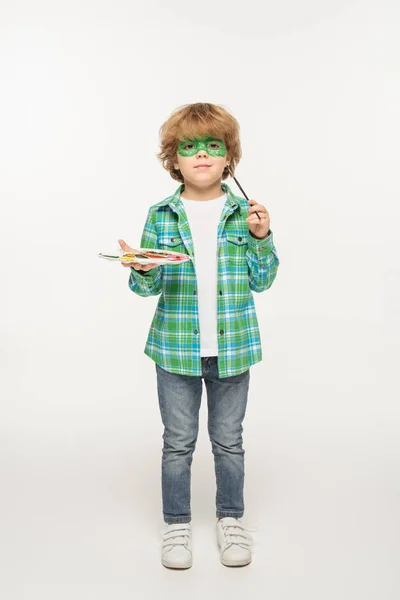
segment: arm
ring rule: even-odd
[[[128,283],[130,289],[139,295],[145,297],[160,294],[162,289],[162,265],[160,265],[147,271],[137,270],[130,266],[130,275]],[[150,208],[148,214],[144,227],[141,239],[140,246],[142,248],[157,248],[158,244],[157,234],[153,218],[153,214]]]
[[[269,230],[267,237],[263,239],[256,238],[249,231],[248,248],[246,256],[248,267],[250,290],[257,292],[261,292],[270,288],[276,276],[279,265],[279,259],[273,241],[273,232]]]

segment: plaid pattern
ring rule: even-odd
[[[146,272],[130,268],[129,286],[132,291],[143,297],[160,294],[160,298],[151,324],[144,352],[165,370],[179,374],[194,376],[202,376],[200,349],[200,329],[194,251],[189,225],[180,195],[184,188],[182,183],[173,195],[150,207],[141,240],[141,248],[159,248],[189,254],[193,259],[179,265],[161,265]],[[277,274],[279,261],[273,241],[273,231],[263,240],[255,238],[250,233],[246,220],[249,206],[246,199],[234,195],[227,184],[221,183],[222,190],[227,193],[227,200],[224,206],[218,228],[217,318],[218,348],[218,366],[220,378],[238,375],[262,359],[261,341],[252,291],[261,292],[270,288]]]

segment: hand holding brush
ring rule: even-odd
[[[266,208],[255,200],[249,199],[248,197],[228,166],[229,173],[236,183],[250,205],[248,213],[249,216],[246,218],[251,234],[258,239],[264,239],[270,234],[270,219],[269,214]]]

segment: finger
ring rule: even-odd
[[[266,208],[262,205],[257,204],[252,206],[251,206],[248,211],[248,214],[250,214],[256,211],[259,212],[263,212],[267,213],[267,212]]]
[[[264,205],[260,205],[258,201],[254,199],[249,199],[249,202],[248,203],[252,205],[250,206],[257,206],[257,205],[261,207]]]
[[[124,253],[125,252],[132,252],[132,248],[123,240],[118,240],[120,246]]]
[[[144,265],[140,263],[132,262],[128,263],[124,262],[121,262],[122,266],[127,267],[131,267],[137,270],[149,271],[152,268],[159,266],[157,263],[148,264]]]
[[[245,219],[247,220],[245,221],[250,222],[265,221],[268,219],[267,215],[264,213],[260,213],[260,219],[256,216],[258,215],[253,214]]]

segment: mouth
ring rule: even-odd
[[[210,165],[197,165],[193,168],[209,168],[212,166]]]

